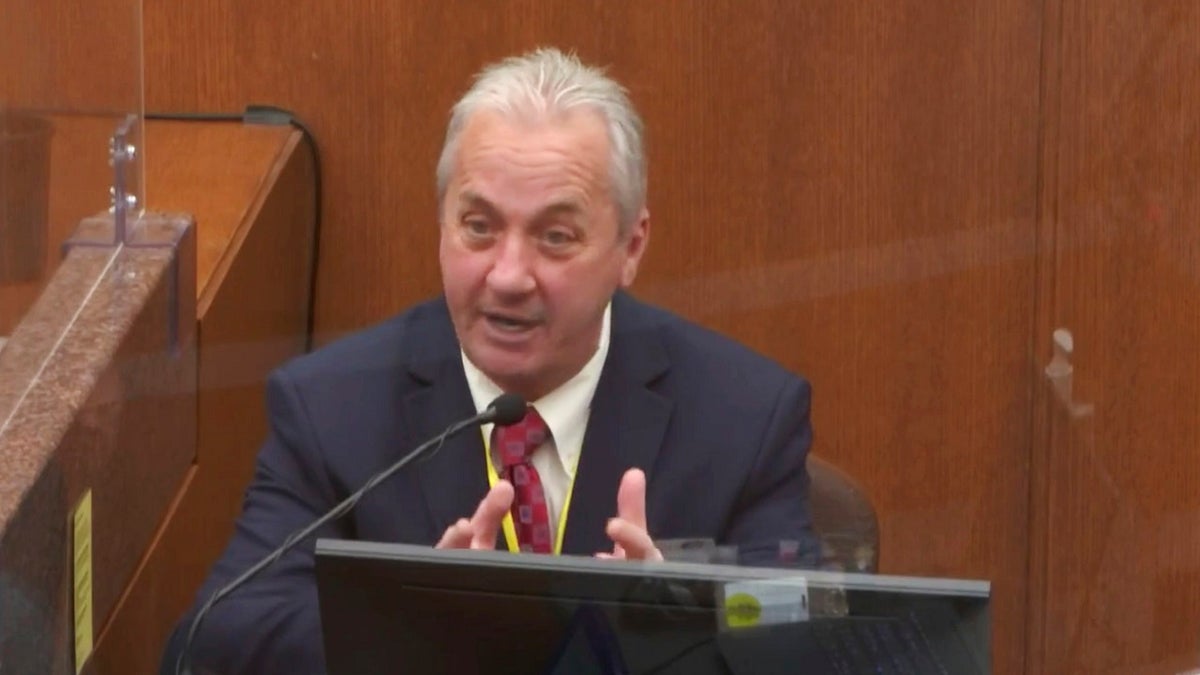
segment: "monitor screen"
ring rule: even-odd
[[[584,557],[524,555],[487,551],[439,551],[430,547],[322,539],[317,544],[317,581],[327,665],[329,674],[410,672],[435,673],[672,673],[740,675],[783,673],[989,673],[987,582],[845,574],[688,563],[596,560]]]

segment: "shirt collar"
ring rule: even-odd
[[[555,447],[563,466],[569,475],[573,477],[581,449],[593,395],[598,384],[609,347],[611,327],[611,301],[604,311],[599,342],[593,355],[578,373],[557,388],[532,403],[546,423],[555,441]],[[466,378],[477,412],[482,412],[498,396],[504,392],[491,379],[475,366],[460,348],[460,352]],[[481,428],[484,439],[490,438],[492,425],[488,423]]]

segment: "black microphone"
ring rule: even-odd
[[[191,625],[182,651],[176,664],[176,675],[191,674],[189,652],[202,621],[215,604],[274,563],[297,544],[310,536],[320,527],[350,511],[365,494],[409,463],[428,451],[437,452],[448,438],[465,429],[490,423],[500,426],[509,426],[523,419],[526,413],[526,402],[520,395],[505,393],[493,400],[486,410],[470,418],[454,423],[439,435],[425,442],[404,456],[395,463],[372,477],[363,486],[310,525],[292,534],[276,549],[242,574],[212,594],[197,614]]]

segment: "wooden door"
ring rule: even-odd
[[[1034,460],[1029,673],[1175,673],[1200,666],[1200,353],[1200,199],[1195,184],[1200,172],[1200,6],[1189,0],[1154,2],[1111,0],[1094,3],[1047,1],[1046,96],[1042,225],[1046,241],[1037,355],[1042,366],[1052,358],[1051,330],[1069,329],[1073,339],[1071,400],[1049,380],[1039,389],[1040,445]]]

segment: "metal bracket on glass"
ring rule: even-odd
[[[130,229],[130,218],[139,215],[139,203],[132,178],[136,173],[134,169],[138,156],[137,146],[134,142],[138,119],[136,115],[128,115],[118,126],[110,140],[109,149],[109,163],[113,171],[113,183],[110,189],[110,212],[113,213],[116,242],[123,243],[128,242],[127,234]]]
[[[131,239],[141,213],[140,201],[133,187],[139,183],[135,178],[139,152],[135,142],[138,126],[138,116],[130,114],[124,117],[117,126],[108,143],[109,165],[112,169],[112,183],[109,187],[109,207],[106,214],[102,213],[83,219],[72,234],[61,246],[64,257],[69,250],[76,247],[111,248],[133,243]]]
[[[107,212],[83,219],[62,246],[64,256],[74,248],[110,249],[113,255],[121,255],[121,249],[146,249],[166,251],[171,255],[168,277],[170,304],[168,311],[168,342],[173,353],[178,354],[185,321],[190,319],[181,315],[179,293],[181,288],[191,287],[182,283],[181,274],[195,274],[193,266],[182,267],[178,252],[182,240],[193,227],[192,217],[179,214],[145,213],[135,189],[140,185],[137,168],[139,156],[136,140],[140,132],[139,119],[136,115],[128,115],[121,121],[109,142],[109,163],[113,170],[110,191],[110,206]],[[137,282],[137,269],[120,272],[118,283]]]
[[[1072,418],[1080,418],[1089,416],[1094,413],[1094,404],[1076,402],[1073,397],[1073,366],[1070,361],[1073,350],[1073,337],[1070,331],[1064,328],[1054,330],[1052,337],[1054,349],[1054,356],[1044,370],[1045,374],[1049,380],[1056,397],[1065,408]]]

